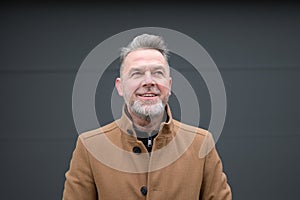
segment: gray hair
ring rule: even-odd
[[[120,76],[123,68],[123,63],[126,57],[130,52],[140,49],[153,49],[157,50],[165,57],[166,61],[168,61],[169,51],[162,37],[161,36],[145,34],[144,34],[137,36],[129,43],[127,47],[123,47],[121,50],[120,59],[121,68],[120,69]]]

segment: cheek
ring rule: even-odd
[[[132,96],[132,95],[136,90],[138,87],[138,85],[134,83],[132,83],[128,82],[124,85],[123,90],[128,96]]]
[[[170,86],[167,82],[163,82],[163,83],[158,84],[158,88],[162,94],[166,96],[167,94],[168,96],[171,90]]]

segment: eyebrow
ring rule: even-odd
[[[138,72],[143,71],[146,66],[141,67],[143,68],[138,67],[140,68],[135,67],[131,68],[128,73],[129,74],[133,73],[134,72]],[[166,66],[159,65],[157,66],[155,66],[151,67],[151,72],[152,70],[156,71],[154,70],[159,70],[159,69],[164,71],[165,72],[166,72],[165,67]]]
[[[159,70],[160,69],[164,71],[165,72],[166,72],[165,68],[167,67],[163,66],[159,65],[160,66],[154,66],[153,69],[155,70]]]

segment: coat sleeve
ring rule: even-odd
[[[89,155],[79,136],[70,164],[70,168],[66,173],[66,180],[64,186],[63,196],[62,200],[97,200],[97,191],[93,177],[92,170],[90,164]]]
[[[207,146],[210,146],[209,151],[209,152],[205,157],[205,164],[203,174],[203,179],[199,200],[232,200],[232,196],[231,189],[228,183],[227,182],[227,178],[224,172],[223,173],[223,168],[221,160],[214,145],[213,146],[209,145]],[[213,140],[211,136],[210,135],[211,140]]]

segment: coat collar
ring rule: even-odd
[[[128,136],[125,136],[130,138],[128,139],[136,139],[137,135],[132,122],[131,118],[126,113],[126,105],[124,105],[122,111],[122,115],[120,119],[116,120],[116,122],[118,126],[125,134],[123,134]],[[156,137],[172,137],[174,132],[173,130],[174,126],[174,124],[170,108],[168,104],[165,106],[166,120],[167,121],[162,122],[158,131],[158,136]]]

